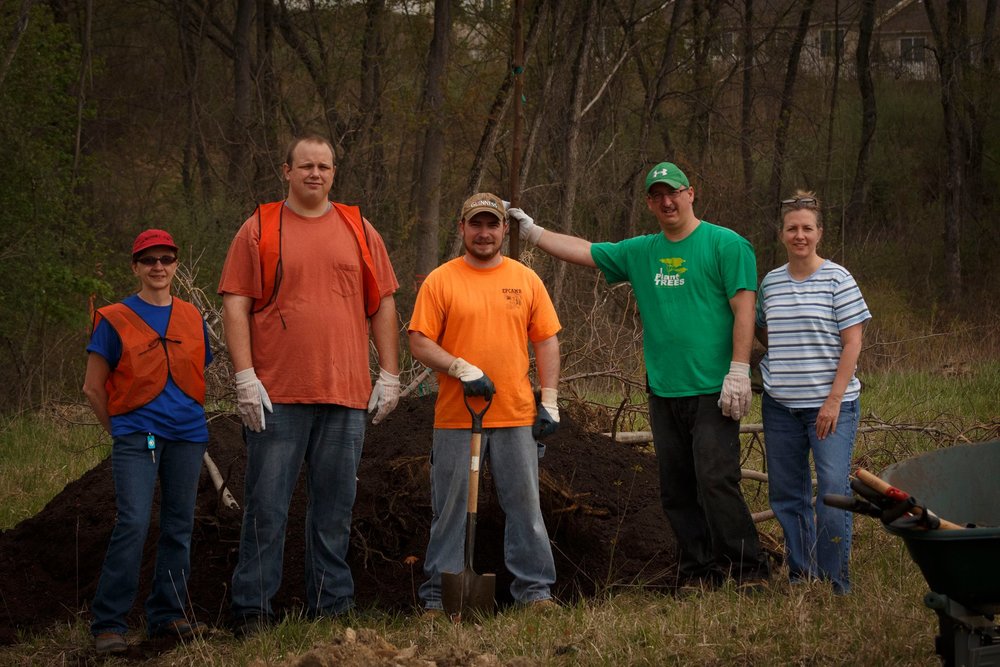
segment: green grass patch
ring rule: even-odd
[[[100,427],[72,424],[60,417],[46,413],[17,416],[0,423],[0,468],[5,472],[0,478],[0,529],[9,528],[39,512],[49,500],[59,493],[69,481],[76,480],[110,453],[111,438]]]

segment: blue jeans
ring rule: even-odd
[[[849,565],[853,518],[851,513],[816,502],[814,509],[809,457],[811,451],[815,465],[818,484],[817,499],[826,494],[852,495],[849,479],[854,441],[860,418],[858,400],[842,403],[836,429],[823,440],[817,439],[815,423],[819,408],[789,409],[764,393],[762,406],[770,504],[783,530],[790,578],[794,581],[818,577],[832,582],[835,593],[844,594],[850,592]]]
[[[510,592],[517,602],[526,603],[551,598],[550,588],[557,578],[549,539],[540,508],[538,473],[539,446],[531,436],[531,426],[483,429],[481,460],[489,459],[489,465],[501,507],[505,514],[504,556],[507,569],[514,576]],[[431,462],[431,490],[433,514],[424,568],[427,579],[418,591],[427,609],[441,609],[441,572],[463,573],[470,456],[471,430],[434,429]]]
[[[114,438],[112,452],[112,470],[115,487],[117,516],[91,609],[93,616],[91,631],[94,635],[106,632],[126,633],[128,627],[126,619],[132,607],[137,592],[143,552],[149,525],[157,476],[160,482],[159,536],[151,591],[145,605],[148,634],[154,634],[168,622],[185,617],[188,600],[187,583],[190,573],[190,549],[198,484],[206,443],[194,443],[156,439],[155,460],[147,446],[146,434],[131,434]]]
[[[273,617],[271,602],[281,584],[285,534],[290,501],[303,463],[307,466],[308,501],[305,531],[305,574],[307,611],[310,616],[337,615],[353,607],[354,585],[350,569],[346,561],[356,489],[356,476],[362,453],[365,430],[365,411],[331,404],[275,404],[262,432],[243,431],[247,447],[247,464],[245,482],[245,506],[238,563],[232,576],[232,610],[234,617],[260,616]]]
[[[677,538],[679,553],[679,580],[707,580],[718,582],[727,576],[739,580],[754,580],[769,577],[769,569],[766,556],[760,548],[758,535],[741,489],[739,422],[724,416],[718,406],[719,393],[695,396],[667,398],[649,394],[649,415],[659,470],[661,505]]]

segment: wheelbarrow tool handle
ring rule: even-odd
[[[823,494],[822,501],[825,505],[843,510],[874,517],[881,519],[883,512],[879,507],[865,499],[856,497],[836,494]]]
[[[903,511],[893,519],[888,521],[883,517],[883,522],[890,523],[908,513],[913,515],[919,519],[927,515],[925,519],[919,520],[918,524],[929,529],[962,530],[963,526],[941,518],[931,512],[908,493],[891,485],[867,470],[860,468],[855,473],[858,480],[876,492],[881,494],[896,505],[886,509],[890,511],[890,516],[901,510]]]
[[[856,477],[850,477],[850,488],[859,496],[870,503],[883,509],[887,509],[890,504],[887,497],[868,486]]]

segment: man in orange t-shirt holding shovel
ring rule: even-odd
[[[482,423],[482,461],[488,460],[500,504],[506,516],[505,553],[506,567],[514,577],[510,592],[517,603],[544,607],[554,606],[550,589],[557,574],[539,503],[538,460],[544,449],[535,439],[553,433],[558,425],[557,389],[559,370],[558,317],[543,283],[533,270],[499,254],[508,226],[505,203],[493,194],[479,192],[464,202],[459,227],[466,253],[431,271],[419,290],[408,332],[413,357],[439,373],[439,393],[436,401],[431,470],[433,516],[424,569],[428,578],[418,591],[428,615],[434,616],[442,609],[442,573],[462,573],[470,461],[469,435],[472,418],[465,397],[480,396],[490,403]],[[542,403],[536,408],[529,375],[528,342],[534,349]]]

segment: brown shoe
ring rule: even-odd
[[[177,640],[184,642],[199,638],[206,634],[208,629],[207,625],[198,621],[190,622],[182,618],[179,618],[164,624],[150,633],[150,638],[165,638]]]
[[[548,613],[560,609],[561,607],[556,601],[550,598],[546,598],[537,600],[530,602],[529,607],[534,611]]]
[[[98,655],[107,655],[122,654],[127,651],[128,646],[124,636],[120,633],[112,632],[105,632],[96,635],[94,639],[95,649]]]

